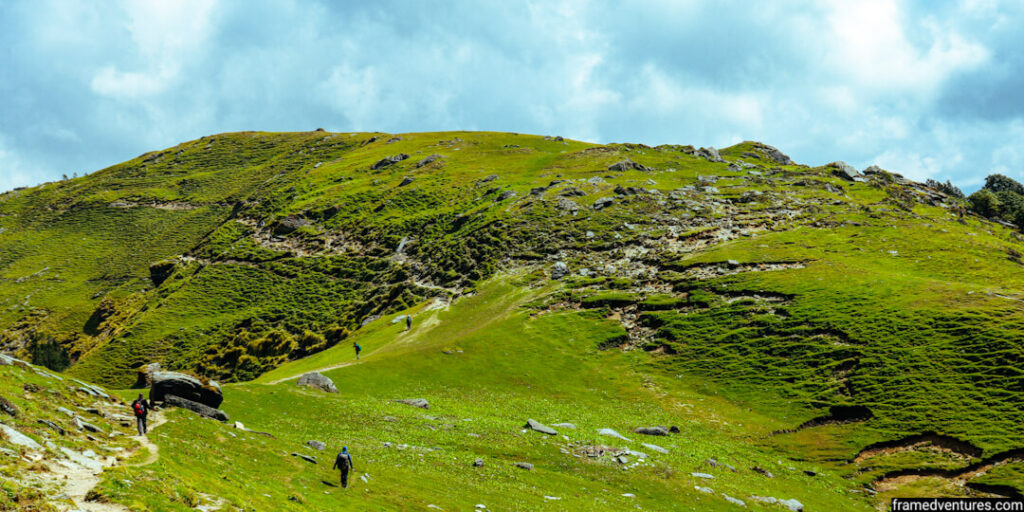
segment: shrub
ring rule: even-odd
[[[1000,209],[999,200],[995,194],[989,189],[983,188],[972,194],[968,198],[969,207],[974,212],[986,217],[997,217]]]

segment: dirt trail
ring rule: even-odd
[[[69,507],[65,506],[61,510],[70,511],[101,512],[132,512],[128,508],[119,504],[85,500],[87,495],[101,480],[104,468],[117,466],[116,460],[112,458],[95,464],[83,463],[84,458],[75,457],[70,460],[62,460],[50,463],[51,474],[50,479],[60,488],[59,492],[73,502],[73,506]],[[149,455],[143,462],[132,464],[130,466],[142,466],[154,463],[159,459],[159,448],[147,437],[137,437],[136,439],[140,446],[126,453],[126,457],[130,456],[143,447],[149,449]],[[162,413],[153,412],[149,426],[150,432],[167,421]]]

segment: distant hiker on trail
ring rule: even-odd
[[[144,399],[142,394],[139,394],[138,398],[132,402],[131,406],[136,418],[139,436],[144,436],[147,432],[147,417],[150,406],[147,400]]]
[[[411,317],[410,315],[406,315],[406,331],[410,330],[411,328],[412,322]]]
[[[361,350],[361,346],[358,343],[354,342],[353,344],[353,348],[354,348],[357,360],[359,359]]]
[[[352,459],[346,448],[348,447],[343,447],[342,451],[337,456],[332,469],[336,469],[340,470],[340,483],[343,488],[347,488],[348,477],[349,471],[353,469],[353,464]]]

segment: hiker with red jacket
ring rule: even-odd
[[[148,401],[144,399],[142,394],[139,394],[138,398],[132,402],[131,407],[136,417],[139,436],[144,436],[147,432],[147,424],[146,420],[150,407]]]

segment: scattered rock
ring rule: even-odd
[[[64,414],[70,417],[74,417],[74,412],[66,408],[62,407],[57,407],[56,411],[62,414]]]
[[[517,467],[526,470],[533,470],[534,468],[533,464],[525,462],[516,462],[515,465]]]
[[[168,395],[173,395],[202,404],[214,409],[218,408],[224,400],[221,391],[217,385],[208,381],[205,385],[199,378],[179,372],[165,371],[156,371],[151,374],[152,384],[149,396],[150,402],[163,402]]]
[[[654,444],[642,443],[642,446],[658,453],[665,454],[669,454],[668,450],[664,448]]]
[[[605,208],[614,204],[615,199],[611,197],[604,197],[596,200],[593,204],[593,209],[598,210]]]
[[[330,393],[339,393],[335,385],[331,379],[317,372],[310,372],[301,376],[298,380],[297,385],[309,387],[322,390],[322,391]]]
[[[0,411],[9,415],[9,416],[16,417],[21,413],[16,406],[4,397],[0,396]]]
[[[552,425],[552,427],[562,428],[567,429],[576,429],[575,425],[571,423],[557,423]]]
[[[612,437],[624,440],[631,443],[631,440],[623,436],[615,430],[608,428],[603,428],[598,430],[598,434],[605,436]]]
[[[558,195],[565,196],[573,196],[577,197],[586,195],[586,193],[579,189],[574,187],[567,187]]]
[[[166,395],[164,402],[167,406],[177,407],[189,410],[198,414],[206,418],[213,419],[224,422],[229,420],[228,415],[222,411],[201,403],[190,400],[174,395]]]
[[[409,158],[409,155],[405,154],[399,154],[387,157],[377,162],[370,167],[374,170],[377,170],[397,163]]]
[[[765,144],[760,143],[755,147],[769,159],[781,165],[796,165],[789,156],[783,153],[775,147]]]
[[[774,475],[769,471],[763,468],[756,466],[752,467],[751,466],[751,470],[755,472],[763,475],[769,478],[774,478]]]
[[[802,503],[795,499],[786,499],[784,500],[779,500],[778,503],[784,506],[792,512],[801,512],[805,509]]]
[[[690,474],[692,477],[706,479],[714,479],[714,476],[706,473],[696,472],[694,472]]]
[[[563,262],[559,261],[554,264],[551,271],[551,279],[557,280],[561,279],[570,274],[570,271],[567,265]]]
[[[484,462],[482,458],[476,458],[473,463],[473,467],[482,467],[484,466]]]
[[[406,178],[405,176],[401,182],[400,181],[399,187],[403,187],[408,185],[414,182],[414,178],[406,176]]]
[[[429,404],[427,400],[420,398],[415,399],[401,399],[391,400],[394,402],[401,403],[407,405],[424,409],[429,409]]]
[[[634,433],[646,435],[659,436],[667,436],[669,432],[665,427],[656,426],[654,427],[641,427],[634,429]]]
[[[324,451],[326,448],[326,444],[320,441],[313,440],[309,440],[305,444],[312,448],[319,451]]]
[[[543,424],[532,419],[528,419],[526,424],[523,428],[531,429],[532,430],[549,435],[557,435],[557,431]]]
[[[695,486],[694,488],[700,492],[707,494],[715,494],[715,491],[709,487]]]
[[[498,202],[506,200],[516,196],[518,194],[514,191],[512,190],[508,190],[504,192],[503,192],[497,197],[495,201]]]
[[[575,202],[571,200],[564,197],[560,197],[556,203],[556,207],[560,210],[572,213],[576,213],[580,209],[579,205]]]
[[[103,433],[103,430],[97,426],[87,422],[76,416],[72,420],[73,425],[79,430],[91,432],[96,433]]]
[[[291,455],[302,459],[313,464],[318,464],[317,458],[294,452]]]
[[[61,427],[51,420],[40,419],[36,422],[47,426],[56,432],[61,436],[66,435],[66,431]]]
[[[495,180],[499,178],[499,176],[495,174],[491,174],[480,180],[480,183],[488,183]]]
[[[672,433],[680,433],[680,429],[676,426],[672,426],[669,428],[669,432]]]
[[[746,506],[745,502],[739,499],[731,497],[731,496],[724,494],[721,496],[727,501],[736,505],[744,507]]]
[[[803,470],[804,474],[808,476],[813,477],[817,476],[817,474],[815,471],[809,470]]]
[[[438,154],[433,154],[419,161],[415,166],[416,168],[420,168],[424,166],[428,165],[442,158],[442,156]]]

